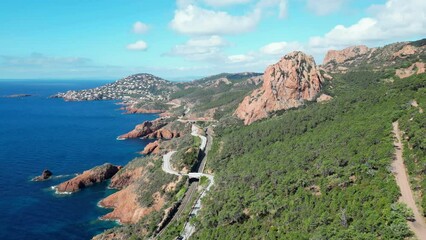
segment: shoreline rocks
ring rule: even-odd
[[[134,129],[131,131],[118,137],[118,139],[122,140],[127,139],[143,137],[153,133],[166,125],[167,123],[165,122],[160,118],[152,121],[146,121],[141,124],[136,125]]]
[[[135,138],[154,139],[170,139],[180,137],[180,132],[172,130],[165,128],[170,122],[166,118],[159,118],[152,121],[146,121],[141,124],[136,125],[134,129],[131,131],[118,137],[117,140],[122,140]]]
[[[44,181],[50,179],[53,174],[50,170],[46,169],[45,169],[40,176],[38,176],[32,179],[34,181]]]
[[[145,146],[144,150],[140,153],[145,155],[154,154],[159,154],[160,152],[160,145],[158,141],[154,141],[156,142],[152,142]]]
[[[90,186],[96,183],[99,183],[111,178],[122,168],[108,163],[107,163],[100,166],[95,167],[89,170],[85,171],[81,174],[71,179],[56,186],[57,193],[73,193]]]

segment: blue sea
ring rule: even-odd
[[[150,114],[129,115],[122,112],[114,101],[66,102],[61,99],[51,99],[47,97],[61,91],[90,88],[109,83],[105,81],[94,81],[14,80],[0,80],[0,96],[14,94],[31,94],[31,97],[19,98],[0,98],[0,239],[88,239],[108,228],[114,227],[116,223],[112,221],[101,221],[97,218],[111,211],[97,207],[97,202],[114,191],[107,188],[107,183],[99,184],[71,195],[56,195],[51,187],[71,178],[76,174],[106,162],[123,165],[135,157],[139,156],[138,152],[149,142],[141,139],[118,141],[116,137],[133,129],[136,124],[156,118],[156,115]],[[45,169],[53,171],[54,178],[44,182],[29,181]]]

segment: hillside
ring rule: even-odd
[[[424,64],[424,40],[410,43],[397,43],[374,50],[374,58],[367,48],[332,51],[328,54],[326,63],[318,68],[304,53],[290,53],[276,65],[270,66],[264,75],[244,73],[238,74],[222,74],[185,83],[174,84],[177,90],[171,93],[166,101],[158,101],[169,106],[165,113],[168,117],[155,120],[162,122],[160,129],[145,129],[147,122],[134,129],[138,134],[144,132],[158,139],[151,156],[136,159],[123,168],[113,180],[112,186],[121,190],[116,195],[129,194],[133,208],[145,211],[130,223],[98,235],[95,239],[148,239],[154,236],[158,239],[174,239],[182,234],[187,236],[188,223],[192,228],[191,239],[411,239],[413,235],[406,220],[412,219],[412,212],[399,199],[400,193],[391,164],[394,157],[392,123],[398,121],[403,131],[404,157],[419,209],[426,215],[425,173],[426,151],[425,142],[426,74],[418,68],[409,69],[411,73],[400,77],[399,72],[415,63]],[[161,156],[173,152],[170,168],[183,173],[197,171],[206,152],[199,152],[201,140],[190,133],[192,122],[205,127],[203,133],[211,146],[201,171],[214,175],[214,185],[202,200],[196,215],[192,212],[207,185],[205,178],[195,182],[163,172]],[[260,97],[247,103],[259,102],[259,107],[270,101],[288,101],[289,97],[307,96],[298,105],[287,108],[271,108],[267,115],[250,122],[248,127],[234,112],[256,92],[267,93],[265,86],[270,87],[272,96]],[[284,87],[291,80],[296,83],[296,93]],[[415,46],[415,50],[401,55],[401,50]],[[302,86],[315,88],[313,92],[306,88],[306,95]],[[167,131],[177,134],[156,134]],[[275,68],[279,74],[270,75]],[[395,59],[388,62],[391,55]]]
[[[208,167],[217,175],[217,185],[205,201],[205,207],[198,221],[200,231],[196,235],[195,239],[226,239],[238,237],[244,239],[282,238],[287,239],[401,239],[411,235],[406,223],[404,212],[399,210],[397,201],[399,193],[390,168],[393,154],[391,123],[401,116],[409,116],[410,107],[404,107],[417,95],[424,93],[426,79],[424,75],[387,83],[383,81],[386,73],[352,72],[342,75],[338,75],[327,90],[334,98],[331,102],[324,104],[311,104],[301,109],[288,111],[268,120],[254,123],[248,127],[238,126],[231,126],[216,129],[217,136]]]
[[[426,39],[410,42],[402,42],[390,44],[382,47],[369,48],[363,45],[350,47],[342,50],[332,50],[328,52],[324,59],[322,67],[329,72],[347,72],[348,70],[361,69],[370,69],[376,71],[385,68],[397,67],[401,69],[409,67],[417,62],[423,63],[423,68],[422,72],[424,72],[424,63],[426,60]]]
[[[51,97],[62,98],[67,101],[80,101],[103,100],[122,100],[137,99],[147,101],[152,101],[156,100],[163,101],[168,99],[171,93],[177,90],[177,89],[173,83],[150,74],[135,74],[119,80],[115,82],[91,89],[89,89],[78,91],[69,91],[65,93],[59,93]]]
[[[171,95],[171,99],[180,103],[182,106],[176,113],[184,114],[186,119],[213,119],[217,120],[226,116],[230,116],[237,106],[246,95],[261,84],[263,80],[262,74],[256,73],[237,73],[235,74],[224,73],[212,76],[188,82],[180,83],[179,85],[182,90],[178,91]]]

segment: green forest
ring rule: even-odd
[[[334,98],[325,104],[308,103],[302,108],[277,113],[274,117],[246,126],[241,124],[217,126],[215,139],[206,167],[214,172],[216,182],[211,192],[204,198],[200,216],[196,218],[197,230],[194,239],[403,239],[412,235],[405,221],[410,214],[405,207],[397,203],[399,192],[390,165],[394,155],[392,122],[399,120],[405,133],[407,149],[404,153],[411,175],[416,176],[412,182],[420,192],[426,189],[426,181],[423,177],[426,171],[425,119],[418,109],[425,108],[426,84],[425,74],[398,80],[391,71],[358,70],[344,74],[334,74],[334,79],[326,84],[323,91]],[[422,205],[426,210],[426,198],[422,198]],[[413,107],[413,100],[417,100],[419,107]]]

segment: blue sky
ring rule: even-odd
[[[327,50],[338,49],[357,44],[364,44],[371,47],[397,41],[416,40],[426,36],[426,1],[422,0],[209,0],[162,0],[158,1],[140,0],[1,0],[0,5],[0,78],[21,79],[114,79],[141,72],[147,72],[169,79],[187,79],[224,72],[263,71],[267,65],[278,61],[280,57],[291,51],[302,50],[314,56],[320,64]]]

